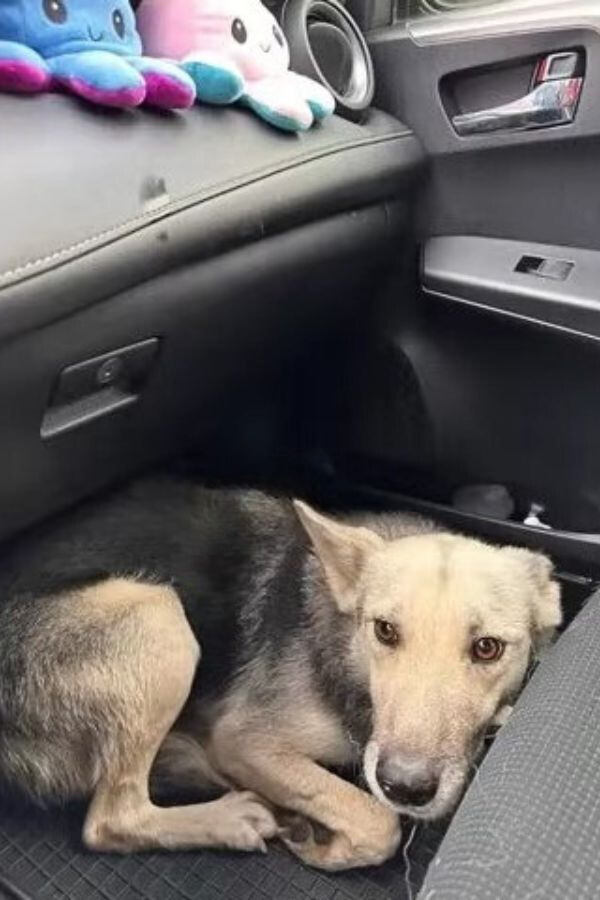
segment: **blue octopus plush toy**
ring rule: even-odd
[[[22,93],[33,93],[62,88],[97,104],[119,107],[133,107],[145,103],[164,109],[188,108],[195,102],[196,92],[192,79],[174,63],[143,56],[141,40],[136,28],[135,18],[128,0],[0,0],[0,90]]]

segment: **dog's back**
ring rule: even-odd
[[[47,737],[36,745],[35,733],[42,719],[52,718],[58,726],[58,743],[79,724],[59,721],[65,714],[50,706],[44,712],[40,704],[51,680],[81,666],[96,667],[112,653],[102,617],[89,622],[98,591],[108,590],[108,602],[126,585],[137,585],[143,606],[145,589],[152,600],[154,588],[177,595],[202,653],[202,663],[190,697],[210,720],[214,709],[240,682],[240,672],[246,684],[253,665],[254,687],[268,707],[294,661],[297,681],[307,680],[333,716],[340,716],[348,731],[357,732],[366,724],[369,711],[361,687],[354,690],[352,672],[344,673],[348,623],[333,604],[324,600],[325,587],[310,550],[310,541],[290,501],[250,490],[210,490],[184,478],[156,477],[135,482],[97,501],[88,502],[7,544],[0,550],[0,768],[15,770],[26,759],[21,736],[41,759],[50,743]],[[360,515],[387,537],[430,528],[414,518]],[[79,698],[82,733],[95,716],[85,694]],[[117,658],[110,666],[116,677],[130,654],[126,641],[119,642]],[[12,779],[33,783],[37,773],[27,772]],[[145,654],[161,654],[161,636]],[[71,787],[58,784],[58,794],[71,792]],[[142,665],[152,668],[156,660],[148,657]],[[53,692],[60,694],[63,689],[57,681]],[[38,794],[46,790],[43,776]]]
[[[52,598],[118,577],[174,588],[182,602],[191,625],[203,646],[202,691],[207,696],[230,677],[233,666],[242,666],[260,631],[261,641],[281,646],[293,639],[302,618],[307,589],[303,576],[310,543],[289,500],[248,489],[210,489],[184,478],[165,476],[137,480],[99,500],[90,501],[36,527],[0,548],[0,709],[12,647],[23,647],[23,626]],[[362,513],[348,519],[368,525],[387,538],[433,529],[433,525],[413,516]]]
[[[203,636],[203,689],[210,693],[216,680],[225,679],[238,641],[240,616],[255,604],[254,594],[292,546],[306,548],[306,540],[288,501],[249,490],[211,490],[183,479],[164,477],[139,480],[99,501],[88,502],[6,544],[0,551],[0,698],[5,687],[11,647],[23,645],[23,625],[54,597],[117,577],[173,587],[181,599],[194,632]]]

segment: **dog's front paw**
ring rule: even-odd
[[[288,848],[305,863],[311,866],[331,871],[339,871],[347,869],[380,865],[393,856],[397,850],[401,839],[401,829],[398,817],[390,811],[381,807],[381,814],[367,817],[359,828],[354,822],[351,827],[328,834],[325,829],[306,820],[294,824],[287,834],[279,834]]]
[[[377,812],[364,822],[360,830],[362,834],[355,837],[353,842],[357,845],[358,849],[363,849],[366,856],[369,860],[365,865],[379,865],[394,856],[397,851],[401,841],[402,833],[399,817],[397,813],[390,809],[377,804]]]
[[[275,837],[279,832],[279,828],[270,810],[258,796],[250,792],[231,792],[215,802],[214,816],[211,820],[211,828],[215,845],[234,850],[267,852],[266,841]]]

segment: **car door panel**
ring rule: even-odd
[[[371,46],[379,76],[378,103],[397,114],[401,113],[421,138],[431,157],[431,175],[423,210],[423,228],[429,234],[480,234],[589,248],[600,248],[600,236],[592,199],[600,187],[596,174],[600,142],[600,34],[594,30],[574,29],[419,46],[403,30],[393,28],[374,37]],[[462,138],[454,131],[440,89],[450,76],[463,75],[463,97],[475,107],[485,108],[526,94],[537,61],[549,53],[580,48],[586,59],[585,81],[575,122],[571,126]],[[560,176],[567,152],[570,175],[568,182]]]
[[[421,279],[423,288],[427,294],[502,312],[524,321],[533,320],[567,331],[600,339],[600,251],[475,236],[431,237],[424,245]]]
[[[525,22],[507,14],[491,28],[493,16],[439,16],[437,28],[409,27],[399,18],[370,32],[378,85],[377,102],[415,129],[429,155],[428,179],[418,203],[420,258],[414,265],[415,295],[399,278],[379,308],[379,319],[362,342],[360,374],[351,379],[355,399],[351,420],[339,425],[335,447],[353,476],[438,505],[438,511],[451,506],[454,488],[466,484],[502,483],[509,487],[516,501],[515,519],[522,522],[533,502],[543,504],[549,524],[574,536],[569,558],[581,534],[580,560],[589,568],[590,554],[583,534],[600,533],[600,434],[595,413],[595,390],[600,372],[600,249],[598,160],[600,156],[600,32],[587,4],[561,5],[556,17],[534,14]],[[577,52],[584,82],[573,124],[461,136],[451,122],[454,114],[492,108],[527,96],[534,85],[539,61],[560,52]],[[494,537],[523,542],[522,527],[503,522]],[[543,533],[533,530],[529,537],[536,546],[548,544]],[[498,3],[505,10],[518,4]]]

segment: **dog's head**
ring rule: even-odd
[[[341,611],[355,618],[355,631],[350,651],[354,667],[368,684],[373,710],[373,729],[363,757],[364,771],[371,792],[398,811],[425,820],[445,815],[457,801],[488,728],[496,721],[523,682],[532,653],[549,640],[561,620],[559,588],[552,580],[552,565],[546,557],[523,549],[492,547],[472,539],[441,533],[427,533],[387,540],[368,528],[339,523],[298,502],[296,510],[311,540],[330,591]]]

